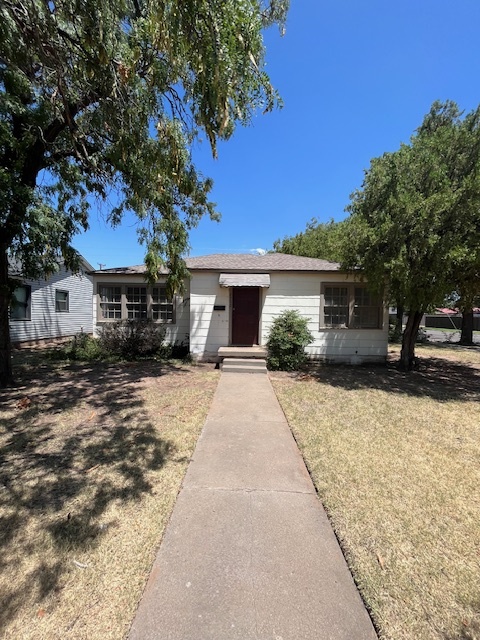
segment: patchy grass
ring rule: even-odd
[[[342,546],[357,583],[382,638],[393,640],[479,640],[480,631],[480,349],[429,345],[417,347],[420,369],[405,375],[392,366],[355,368],[326,366],[311,374],[271,374],[272,382]]]
[[[124,365],[47,363],[37,351],[17,366],[19,385],[2,393],[0,408],[0,603],[0,627],[2,639],[118,639],[126,637],[160,540],[210,404],[219,375],[211,366],[147,363]]]

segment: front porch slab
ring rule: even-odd
[[[220,347],[218,350],[218,356],[222,361],[224,357],[225,358],[238,358],[251,359],[258,358],[262,359],[266,358],[267,352],[266,348],[262,346],[243,347],[235,346],[229,346],[227,347]]]

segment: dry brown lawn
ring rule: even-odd
[[[479,640],[480,633],[480,347],[466,349],[440,346],[419,347],[420,369],[411,373],[400,373],[394,366],[357,368],[325,366],[307,375],[270,373],[273,384],[360,589],[381,637],[390,640]]]
[[[4,639],[59,639],[118,640],[126,636],[158,546],[210,404],[219,375],[212,366],[162,365],[156,363],[67,365],[47,362],[38,354],[33,354],[17,369],[19,385],[0,394],[0,637]]]

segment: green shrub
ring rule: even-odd
[[[69,360],[88,361],[100,359],[103,355],[98,340],[94,338],[90,335],[82,331],[73,336],[69,342],[48,352],[48,357],[53,360]]]
[[[308,328],[308,319],[301,316],[297,310],[286,310],[275,318],[270,329],[267,345],[267,367],[272,370],[276,370],[293,371],[298,369],[307,361],[307,355],[304,348],[309,344],[313,342],[314,338]]]
[[[168,348],[164,343],[166,329],[164,325],[154,323],[148,320],[126,320],[103,325],[100,331],[99,340],[101,350],[106,354],[117,356],[129,360],[133,360],[144,357],[150,357],[156,355],[166,358]]]
[[[190,360],[190,354],[189,335],[183,340],[181,342],[177,341],[171,346],[171,350],[170,357],[174,359],[179,359],[185,361]]]

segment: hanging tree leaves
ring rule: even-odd
[[[3,0],[0,7],[0,346],[0,380],[4,385],[9,375],[7,253],[21,261],[25,277],[51,273],[60,259],[73,268],[78,258],[70,243],[74,234],[88,228],[89,205],[93,197],[116,202],[108,218],[113,225],[119,224],[125,211],[133,211],[139,218],[139,240],[145,244],[148,275],[154,280],[161,263],[171,270],[169,285],[172,290],[181,283],[186,270],[181,258],[188,246],[188,232],[205,214],[215,219],[218,215],[210,199],[211,181],[200,174],[191,161],[189,145],[203,131],[215,156],[218,139],[229,139],[238,123],[247,124],[256,110],[269,111],[280,102],[264,70],[263,28],[284,24],[288,0],[43,0]]]

